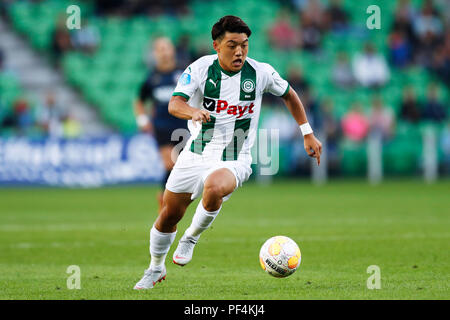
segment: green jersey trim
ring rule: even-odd
[[[220,99],[221,81],[222,76],[220,71],[214,64],[215,62],[219,60],[216,59],[213,64],[209,66],[208,71],[207,78],[205,83],[204,92],[204,97],[215,98]]]
[[[250,124],[252,119],[250,118],[243,119],[237,120],[236,119],[235,124],[234,131],[232,139],[228,145],[224,148],[222,155],[222,161],[238,160],[239,153],[241,152],[244,143],[248,136],[249,132]]]
[[[216,119],[214,116],[210,116],[210,121],[205,123],[202,123],[202,126],[200,131],[196,139],[192,141],[190,148],[190,151],[197,154],[201,155],[207,143],[209,143],[212,139],[214,134],[214,130]]]
[[[221,67],[219,62],[217,58],[213,63],[213,67],[214,66],[220,71],[231,77],[239,73],[240,71],[240,70],[236,72],[231,71],[227,71],[225,70]]]
[[[285,97],[288,93],[290,88],[290,84],[288,82],[288,85],[285,91],[281,96],[281,97]]]
[[[241,68],[240,91],[240,100],[243,101],[250,101],[255,100],[256,94],[256,71],[246,60],[242,69]]]
[[[174,96],[180,96],[186,98],[188,100],[191,98],[187,95],[181,92],[175,92],[171,95]]]

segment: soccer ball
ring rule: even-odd
[[[299,266],[301,261],[301,253],[297,244],[291,239],[285,236],[275,236],[266,241],[261,248],[259,258],[261,266],[266,272],[272,276],[280,278],[289,276],[295,272]]]

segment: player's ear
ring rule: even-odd
[[[213,47],[216,52],[219,52],[220,48],[219,47],[219,42],[218,40],[214,40],[213,43]]]

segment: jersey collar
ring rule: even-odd
[[[242,70],[240,70],[236,72],[231,71],[227,71],[222,68],[219,63],[218,58],[215,61],[214,59],[213,65],[220,71],[231,77],[239,73]],[[246,62],[247,61],[243,62],[246,63]]]

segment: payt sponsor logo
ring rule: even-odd
[[[241,118],[246,112],[250,114],[254,113],[254,103],[252,102],[251,104],[243,106],[237,105],[229,105],[226,100],[217,100],[216,104],[216,100],[205,97],[203,103],[203,107],[209,111],[214,111],[218,114],[222,113],[226,113],[231,115],[238,116],[235,118]]]

